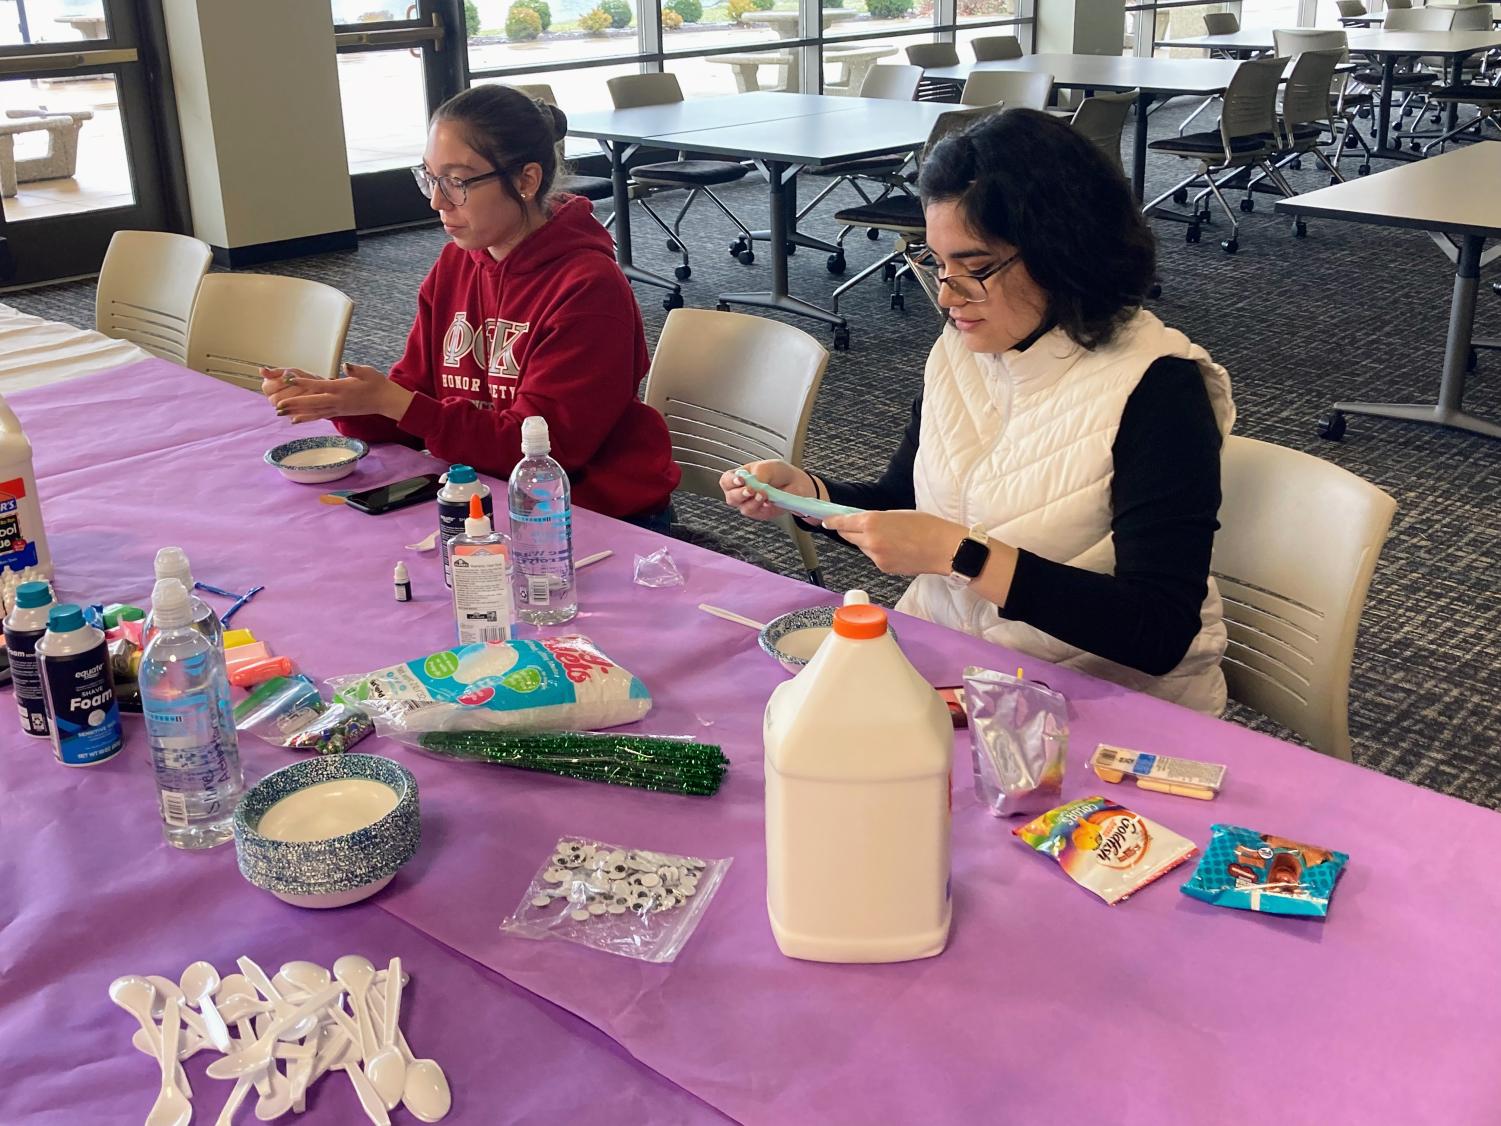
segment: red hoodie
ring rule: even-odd
[[[649,365],[642,318],[632,290],[615,261],[610,236],[593,217],[591,204],[581,197],[561,195],[548,221],[499,262],[487,253],[446,245],[418,291],[418,312],[403,355],[390,371],[390,378],[416,394],[399,423],[374,414],[333,419],[340,433],[369,440],[421,444],[441,460],[468,464],[503,479],[520,459],[520,428],[525,416],[540,415],[548,421],[553,456],[568,472],[576,504],[613,517],[651,515],[665,508],[680,478],[663,417],[636,397]]]

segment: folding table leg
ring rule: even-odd
[[[629,173],[625,163],[636,146],[617,141],[600,141],[610,158],[614,208],[614,238],[617,261],[629,280],[665,289],[669,292],[663,303],[667,310],[684,306],[681,289],[677,283],[633,265],[632,256]]]

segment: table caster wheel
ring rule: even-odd
[[[1300,158],[1294,158],[1289,165],[1290,168],[1295,171],[1302,171],[1302,163]]]
[[[1365,176],[1371,174],[1371,165],[1368,163],[1363,163],[1358,166],[1357,171],[1360,176]]]
[[[681,245],[676,241],[672,239],[667,239],[665,245],[670,252],[677,253],[681,251]]]
[[[1201,238],[1201,228],[1196,224],[1190,224],[1186,230],[1185,239],[1188,243],[1195,244],[1199,242]]]
[[[1352,132],[1347,132],[1342,143],[1344,148],[1358,148],[1358,141]]]
[[[847,326],[835,326],[833,337],[834,351],[848,351],[850,347],[850,332]]]
[[[1148,298],[1153,299],[1161,298],[1163,288],[1160,282],[1154,282],[1150,287],[1147,293]]]
[[[867,238],[872,241],[876,241],[880,239],[881,235],[881,231],[877,228],[867,228],[865,233]]]
[[[844,254],[842,252],[838,253],[830,254],[826,260],[826,267],[829,273],[835,275],[841,275],[845,272],[847,263]]]
[[[681,292],[675,290],[668,293],[670,294],[662,302],[664,310],[671,312],[674,309],[683,307],[685,303]]]
[[[1301,220],[1297,220],[1294,224],[1293,229],[1293,234],[1295,238],[1304,238],[1307,234],[1307,228],[1306,223]]]
[[[1339,411],[1331,411],[1318,422],[1316,430],[1319,437],[1331,441],[1340,441],[1344,437],[1346,429],[1346,422],[1345,415]]]
[[[1357,110],[1356,116],[1361,119],[1369,119],[1371,116],[1371,110],[1366,107],[1362,107]]]
[[[892,294],[890,298],[890,307],[894,310],[904,310],[905,306],[905,302],[904,295],[900,294]]]
[[[1178,188],[1173,192],[1172,197],[1173,202],[1180,205],[1186,203],[1188,199],[1188,193],[1186,188]]]
[[[741,264],[748,266],[754,264],[755,258],[754,251],[748,248],[739,253],[736,257]]]
[[[730,306],[727,302],[721,301],[716,304],[716,310],[722,312],[728,312],[732,310]]]
[[[741,254],[750,249],[750,245],[748,241],[743,239],[738,239],[729,245],[729,255],[733,258],[738,258]]]
[[[1501,296],[1501,281],[1493,281],[1491,284],[1491,289],[1497,296]]]
[[[888,262],[883,269],[883,282],[890,283],[895,280],[896,272],[896,267],[894,263]]]
[[[692,271],[690,265],[684,264],[674,268],[674,274],[677,279],[681,281],[687,280],[692,276]]]
[[[1223,251],[1229,254],[1235,254],[1239,248],[1238,240],[1233,237],[1226,240],[1222,240],[1220,244]]]
[[[788,256],[792,256],[796,254],[798,248],[798,244],[790,242],[785,244],[785,251]]]
[[[1242,212],[1249,213],[1254,211],[1255,203],[1254,199],[1246,198],[1240,201],[1239,207]]]

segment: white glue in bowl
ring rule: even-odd
[[[368,444],[361,440],[337,435],[323,435],[297,439],[277,446],[266,452],[263,459],[289,480],[304,484],[324,483],[340,479],[352,473],[359,459],[365,456],[369,449]]]
[[[820,606],[790,612],[773,619],[758,634],[759,643],[764,652],[776,659],[788,672],[795,674],[808,663],[831,631],[835,606]],[[888,632],[895,635],[888,625]]]

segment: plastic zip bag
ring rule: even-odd
[[[997,817],[1040,813],[1060,804],[1068,743],[1068,712],[1066,699],[1048,686],[974,666],[964,669],[965,699],[971,736],[975,795]]]
[[[564,837],[538,869],[515,911],[501,926],[501,931],[530,939],[556,938],[654,964],[673,961],[697,926],[733,860],[705,859],[624,847],[575,837]]]

